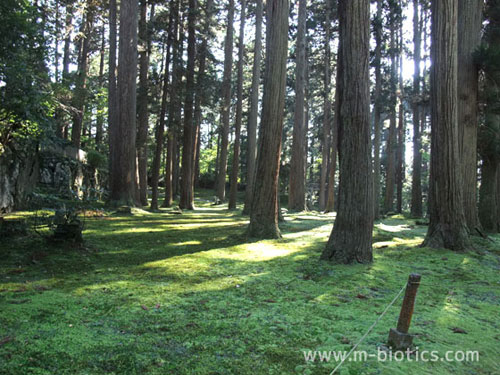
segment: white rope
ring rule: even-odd
[[[352,353],[361,343],[373,329],[376,325],[378,323],[388,310],[396,301],[401,294],[405,289],[407,285],[407,283],[406,283],[390,303],[385,309],[378,317],[368,330],[361,338],[353,347],[349,352],[334,369],[329,375],[333,375],[341,366],[345,361]]]

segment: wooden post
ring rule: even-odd
[[[391,329],[389,333],[388,345],[398,350],[409,348],[412,343],[413,336],[408,333],[414,309],[416,293],[420,283],[421,275],[417,274],[410,274],[406,288],[405,294],[399,317],[397,327],[396,329]]]

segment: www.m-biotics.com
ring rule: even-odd
[[[479,361],[479,351],[447,351],[441,354],[439,351],[419,350],[417,346],[414,350],[409,348],[405,351],[392,351],[379,347],[376,353],[369,353],[365,351],[355,351],[347,358],[349,351],[312,351],[303,350],[304,358],[306,362],[328,362],[332,361],[337,362],[345,361],[350,362],[361,362],[371,360],[375,360],[381,362],[400,362],[404,361],[423,362],[475,362]]]

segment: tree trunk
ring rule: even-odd
[[[445,248],[457,251],[464,250],[470,246],[463,208],[462,191],[462,184],[459,153],[459,135],[457,109],[457,17],[458,0],[432,0],[432,32],[431,59],[433,63],[431,75],[431,159],[430,182],[430,222],[423,246],[438,248]]]
[[[306,134],[305,91],[306,57],[306,36],[307,0],[298,0],[298,23],[296,47],[295,107],[294,112],[294,118],[293,135],[291,155],[289,191],[288,209],[292,211],[302,211],[306,209],[305,198],[305,172],[306,165],[305,138]]]
[[[139,86],[137,104],[137,125],[138,129],[136,142],[137,154],[137,164],[139,180],[138,185],[138,199],[142,206],[148,205],[147,194],[147,172],[148,150],[147,144],[148,128],[148,76],[149,60],[150,44],[147,21],[147,10],[148,0],[141,0],[140,5],[139,34]],[[151,19],[154,13],[152,7]]]
[[[173,27],[174,17],[173,15],[175,8],[176,1],[170,3],[170,10],[167,40],[166,53],[163,76],[163,86],[159,119],[155,133],[155,151],[151,174],[151,186],[152,190],[151,207],[152,210],[158,210],[158,187],[165,134],[165,120],[167,108],[167,101],[169,90],[169,68],[171,57],[171,49],[173,38]]]
[[[286,76],[286,66],[288,47],[288,18],[289,10],[288,0],[267,0],[266,59],[266,65],[263,96],[263,104],[259,137],[259,147],[257,165],[259,176],[255,181],[248,233],[249,237],[268,238],[277,238],[281,237],[278,225],[278,184],[284,111]]]
[[[413,153],[412,176],[411,217],[421,217],[423,213],[422,206],[422,184],[421,180],[422,164],[421,144],[420,121],[420,79],[421,43],[421,30],[419,18],[419,9],[418,11],[419,0],[413,0],[413,33],[414,55],[413,99],[412,103],[413,117]]]
[[[250,106],[247,129],[247,180],[245,196],[245,202],[243,212],[245,214],[249,214],[252,206],[253,190],[255,178],[255,169],[257,149],[257,125],[259,101],[259,91],[261,71],[262,45],[262,30],[263,8],[262,0],[256,0],[256,10],[255,33],[254,51],[251,92],[250,97]]]
[[[398,31],[399,47],[399,62],[398,66],[399,74],[399,93],[398,120],[397,143],[397,149],[396,158],[397,162],[396,169],[396,209],[397,213],[402,213],[403,209],[403,185],[405,178],[405,146],[406,142],[405,135],[406,134],[405,127],[405,117],[403,100],[405,95],[404,93],[403,74],[402,68],[403,64],[403,59],[402,55],[403,47],[403,40],[402,19],[399,23]]]
[[[366,263],[372,261],[373,201],[373,181],[371,159],[369,68],[370,4],[369,0],[340,0],[338,9],[339,19],[339,61],[336,72],[340,77],[340,85],[336,88],[339,92],[338,118],[339,130],[339,160],[340,164],[339,205],[336,220],[328,242],[322,254],[321,259],[347,264],[355,262]]]
[[[114,148],[117,142],[118,112],[117,84],[116,79],[117,36],[117,7],[116,0],[109,0],[109,44],[108,89],[108,131],[109,153],[109,164],[108,168],[110,173],[108,178],[109,190],[114,184],[114,175],[111,173],[115,165],[115,152]]]
[[[81,31],[81,51],[78,63],[78,71],[75,86],[72,104],[74,108],[73,121],[71,135],[71,142],[75,148],[80,148],[81,144],[82,127],[85,108],[88,62],[88,58],[90,46],[90,41],[93,25],[93,10],[91,6],[89,6],[83,16]]]
[[[226,37],[225,36],[224,52],[225,56],[224,61],[224,68],[222,88],[222,97],[223,99],[221,113],[221,118],[222,122],[221,127],[221,141],[219,163],[217,178],[217,197],[220,202],[225,202],[225,196],[226,176],[227,166],[228,144],[231,98],[231,80],[233,44],[234,3],[234,0],[229,0]]]
[[[477,205],[477,141],[478,119],[478,69],[475,63],[473,55],[480,43],[481,37],[483,0],[464,0],[458,2],[458,48],[458,94],[458,112],[459,142],[463,192],[463,205],[466,222],[470,233],[474,233],[479,224]]]
[[[103,103],[101,99],[98,99],[97,109],[96,126],[96,132],[95,139],[96,149],[100,152],[103,138],[104,114],[103,107]],[[99,74],[98,80],[99,84],[99,90],[102,90],[104,85],[104,72],[105,50],[105,29],[103,24],[102,28],[100,53]]]
[[[171,207],[174,195],[174,173],[176,160],[177,146],[177,139],[176,135],[180,129],[181,121],[181,109],[180,95],[172,95],[169,104],[169,116],[168,114],[169,124],[167,134],[167,154],[165,168],[165,196],[162,207]],[[174,35],[172,59],[173,63],[172,70],[172,82],[171,89],[172,93],[181,91],[182,85],[182,67],[183,45],[184,34],[182,28],[181,17],[179,13],[179,0],[175,0],[172,4],[172,11],[174,16],[173,35]]]
[[[116,143],[113,147],[114,156],[112,170],[110,171],[113,176],[110,196],[110,200],[120,204],[135,205],[136,138],[136,87],[137,65],[137,32],[138,0],[122,0],[120,8],[119,66],[117,83],[118,103],[118,120],[116,128],[117,136],[115,137]]]
[[[394,208],[394,194],[396,171],[396,108],[397,101],[396,92],[397,88],[396,84],[397,80],[396,73],[396,51],[395,28],[394,16],[391,16],[392,20],[391,22],[390,51],[391,59],[390,78],[390,98],[390,120],[389,131],[386,146],[386,181],[384,203],[384,213],[392,212]]]
[[[340,111],[339,106],[340,101],[339,98],[339,90],[337,89],[341,84],[341,78],[337,73],[336,80],[335,101],[334,120],[332,124],[331,147],[331,152],[329,170],[329,177],[327,195],[327,199],[325,213],[333,212],[335,209],[335,178],[337,159],[337,154],[339,147],[339,134],[338,132],[339,128],[338,124]],[[337,71],[340,61],[339,57],[337,54]]]
[[[180,197],[179,208],[193,210],[194,208],[194,189],[193,185],[194,179],[193,163],[194,157],[193,132],[194,131],[193,110],[194,101],[195,81],[196,39],[196,32],[195,28],[196,22],[197,0],[189,0],[188,21],[187,73],[186,80],[186,93],[184,107],[184,125],[183,138],[182,161],[182,179],[180,189]]]
[[[245,12],[246,2],[245,0],[241,0],[241,8],[239,38],[238,65],[237,98],[235,125],[235,136],[233,152],[233,158],[230,182],[230,186],[229,203],[228,208],[231,210],[236,209],[236,205],[238,186],[239,159],[240,147],[240,137],[242,118],[243,94],[243,70],[244,48],[244,42]]]
[[[382,101],[382,85],[381,64],[382,38],[382,27],[383,23],[382,14],[382,0],[377,0],[377,5],[376,22],[374,26],[375,42],[376,42],[375,53],[375,59],[374,63],[375,67],[375,81],[374,104],[374,157],[373,161],[374,177],[374,218],[378,219],[380,215],[380,165],[381,123]]]
[[[326,207],[327,193],[327,183],[329,159],[330,147],[331,112],[330,91],[330,8],[327,3],[325,11],[325,43],[324,68],[324,92],[323,96],[324,100],[323,112],[322,137],[322,157],[320,181],[319,200],[319,207],[320,211],[324,211]]]
[[[193,143],[195,152],[193,169],[194,175],[193,186],[197,185],[197,183],[199,176],[200,141],[200,133],[202,118],[202,111],[201,107],[204,102],[204,96],[207,95],[207,85],[205,81],[206,60],[208,51],[208,39],[212,22],[213,2],[212,0],[207,0],[205,7],[205,16],[204,33],[202,37],[201,47],[199,51],[199,63],[197,79],[194,116],[195,126],[193,137]]]

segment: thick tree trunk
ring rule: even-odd
[[[173,38],[173,27],[174,17],[173,15],[175,8],[176,1],[170,3],[170,11],[167,41],[165,62],[163,72],[163,81],[162,96],[161,100],[159,121],[155,130],[155,150],[151,172],[151,186],[152,190],[151,205],[151,210],[158,210],[158,189],[162,156],[165,136],[165,120],[167,108],[167,101],[169,90],[169,68],[171,57],[171,49]]]
[[[464,0],[458,2],[458,48],[458,83],[458,114],[459,140],[463,193],[463,205],[466,222],[470,233],[475,233],[475,229],[479,224],[477,205],[477,141],[478,119],[478,69],[474,62],[473,54],[479,45],[481,40],[482,14],[483,0]]]
[[[397,213],[402,213],[403,209],[403,186],[405,178],[405,146],[406,142],[405,135],[406,134],[405,127],[405,117],[403,100],[404,96],[403,71],[402,72],[403,59],[402,55],[403,47],[403,38],[402,21],[400,21],[398,30],[399,56],[399,62],[398,66],[399,76],[399,89],[398,124],[397,136],[396,165],[396,209]]]
[[[340,75],[339,98],[339,159],[340,163],[339,208],[333,229],[326,247],[321,255],[321,259],[342,263],[351,263],[355,262],[366,263],[372,261],[373,199],[373,182],[371,158],[369,71],[370,0],[339,0],[339,62],[336,73]]]
[[[81,51],[78,63],[78,70],[72,103],[75,111],[73,115],[73,121],[71,133],[71,142],[75,148],[80,148],[81,144],[82,127],[85,108],[87,79],[88,63],[88,58],[90,46],[90,41],[93,25],[93,10],[90,5],[86,10],[82,23],[81,32]]]
[[[254,191],[248,233],[249,237],[268,238],[277,238],[281,237],[278,225],[278,182],[283,124],[286,80],[286,65],[288,46],[287,47],[289,5],[287,0],[267,0],[266,63],[263,97],[263,104],[260,130],[259,135],[259,147],[257,165],[259,173],[259,178],[255,180]]]
[[[195,80],[196,42],[196,32],[195,28],[196,22],[197,0],[189,0],[188,21],[188,42],[187,53],[188,57],[187,64],[186,93],[184,107],[184,126],[183,137],[182,160],[182,178],[180,192],[180,197],[179,208],[193,210],[194,208],[194,186],[193,188],[194,176],[193,164],[195,150],[193,143],[194,120],[193,120]]]
[[[306,56],[306,38],[307,0],[298,0],[298,23],[296,47],[295,101],[293,135],[291,155],[289,190],[288,209],[292,211],[302,211],[306,209],[305,199],[306,157],[305,146],[304,142],[306,134],[305,92]]]
[[[138,0],[122,0],[120,7],[119,65],[117,85],[118,101],[118,120],[116,128],[117,134],[115,138],[116,143],[113,147],[114,157],[111,173],[113,176],[110,197],[111,201],[121,204],[135,205],[136,137],[136,87],[137,65],[137,26]]]
[[[429,202],[430,222],[423,246],[438,248],[445,248],[457,251],[464,250],[470,246],[463,208],[462,185],[459,152],[459,135],[457,109],[457,17],[458,0],[432,0],[432,33],[431,58],[433,62],[431,77],[431,125],[432,129],[431,140],[430,200]]]
[[[383,18],[382,17],[382,0],[377,0],[377,5],[376,22],[374,26],[375,42],[376,42],[375,53],[375,59],[374,63],[375,67],[375,80],[374,103],[374,156],[373,160],[374,178],[374,218],[378,219],[380,215],[380,161],[381,127],[382,97],[382,84],[381,65],[382,37]]]
[[[422,164],[421,144],[420,121],[420,79],[421,43],[421,30],[419,18],[419,9],[418,11],[419,0],[413,0],[413,33],[414,55],[413,99],[412,103],[413,117],[413,153],[412,176],[411,216],[416,217],[421,217],[423,213],[422,206],[422,184],[421,180]]]
[[[330,145],[331,115],[330,88],[330,9],[327,5],[325,17],[325,43],[324,66],[324,92],[323,96],[324,100],[323,110],[322,139],[321,137],[322,145],[322,157],[320,181],[319,200],[319,207],[320,211],[324,211],[326,207],[327,195],[327,182],[329,161]]]
[[[254,52],[252,75],[252,82],[250,98],[250,107],[248,119],[247,132],[247,180],[245,196],[245,202],[243,212],[245,214],[249,214],[252,207],[253,189],[255,178],[255,169],[257,149],[257,125],[259,101],[259,91],[261,71],[262,45],[262,31],[263,9],[263,4],[262,0],[256,0],[256,14]]]
[[[237,100],[235,124],[235,134],[232,167],[230,179],[230,191],[228,208],[232,210],[236,209],[236,205],[238,186],[239,159],[240,149],[240,137],[242,118],[243,94],[243,70],[244,48],[244,42],[245,14],[246,0],[241,0],[241,6],[239,38],[239,42],[237,80]]]
[[[224,202],[225,198],[226,178],[229,135],[230,119],[231,93],[231,75],[233,59],[232,57],[233,49],[233,34],[234,12],[234,0],[229,0],[228,9],[227,28],[224,47],[224,68],[222,88],[222,97],[223,99],[221,111],[221,138],[219,164],[217,178],[217,192],[216,190],[217,197],[220,202]]]
[[[148,73],[149,63],[150,43],[147,22],[147,10],[148,0],[141,0],[140,7],[139,34],[139,40],[140,44],[139,53],[139,86],[137,104],[137,125],[138,129],[136,142],[137,154],[137,164],[139,180],[138,185],[138,199],[142,206],[148,205],[147,194],[147,172],[148,150],[147,144],[148,128]],[[152,7],[151,19],[154,15]]]

